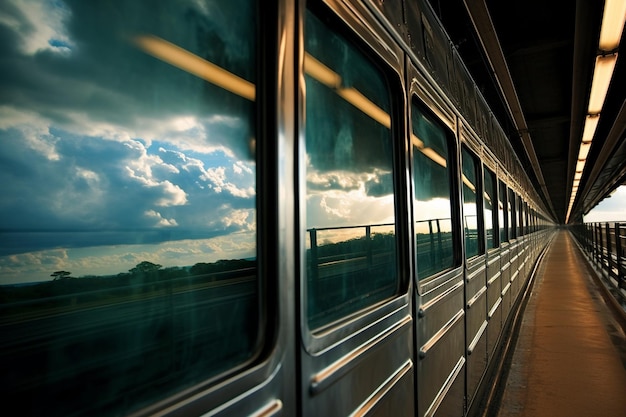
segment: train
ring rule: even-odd
[[[8,1],[0,21],[3,75],[0,102],[0,185],[0,385],[4,407],[29,416],[472,416],[481,410],[538,260],[554,234],[554,223],[501,128],[427,0],[285,0],[43,1]]]

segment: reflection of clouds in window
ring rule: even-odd
[[[414,207],[415,219],[417,223],[416,227],[417,227],[416,233],[429,233],[428,228],[428,223],[425,221],[437,219],[450,219],[450,202],[448,199],[440,198],[434,198],[427,201],[422,201],[414,200]]]
[[[375,168],[370,172],[359,172],[344,170],[317,170],[311,165],[310,152],[307,156],[308,167],[306,176],[307,182],[307,226],[312,227],[328,227],[349,224],[354,225],[393,222],[394,218],[393,178],[391,172]],[[351,166],[348,160],[343,166]]]
[[[148,145],[155,138],[165,137],[178,144],[180,148],[208,152],[220,147],[250,159],[250,105],[233,100],[224,100],[207,89],[204,82],[164,63],[156,65],[154,59],[131,47],[119,33],[132,30],[128,23],[148,22],[160,30],[175,31],[182,26],[162,25],[146,16],[134,22],[132,15],[138,9],[122,2],[114,2],[104,10],[94,13],[79,3],[72,12],[60,2],[20,2],[9,9],[0,21],[19,39],[27,32],[41,35],[33,36],[44,40],[38,43],[49,48],[53,43],[57,49],[69,44],[69,40],[50,34],[63,32],[62,23],[72,17],[72,35],[81,46],[81,53],[63,60],[48,56],[44,59],[36,59],[15,49],[11,37],[4,41],[6,69],[4,80],[0,81],[5,93],[0,101],[12,101],[16,107],[28,108],[54,122],[55,126],[76,134],[119,140],[139,138]],[[242,44],[241,40],[235,39],[235,31],[224,23],[227,19],[212,21],[197,19],[183,31],[199,30],[208,23],[229,52],[237,56],[219,57],[249,72],[250,47],[228,48],[229,43]],[[198,4],[178,4],[174,7],[179,15],[183,11],[189,19],[197,14]],[[212,14],[232,13],[233,6],[213,6]],[[211,115],[203,120],[192,120],[197,113]],[[244,137],[244,142],[239,150],[232,148],[239,145],[235,137]],[[128,15],[128,20],[121,28],[119,17]],[[107,13],[113,13],[117,19],[107,19]],[[191,33],[184,33],[185,38],[196,39]],[[206,100],[206,94],[213,94],[212,100]],[[171,38],[181,37],[172,33]]]
[[[307,189],[310,189],[309,193],[313,193],[317,190],[330,190],[334,189],[341,190],[353,190],[357,189],[361,186],[363,181],[359,174],[342,171],[333,171],[323,172],[317,171],[310,169],[312,170],[307,171]]]
[[[34,1],[11,1],[4,7],[0,16],[0,23],[5,25],[12,29],[19,37],[18,43],[21,50],[26,54],[33,54],[45,50],[67,53],[75,46],[69,37],[65,26],[71,16],[71,12],[61,0],[44,2]]]
[[[0,107],[0,137],[4,137],[8,140],[16,140],[23,147],[34,151],[39,155],[50,161],[58,161],[60,158],[56,145],[60,139],[58,136],[51,134],[49,121],[33,112],[27,111],[8,105],[4,105]]]
[[[229,228],[232,226],[237,226],[238,229],[252,231],[256,230],[256,225],[254,215],[255,214],[254,210],[229,210],[228,214],[219,220],[224,226],[225,228]]]
[[[176,226],[178,225],[175,219],[167,219],[163,218],[161,214],[158,212],[154,210],[149,210],[145,212],[146,216],[155,220],[155,227],[171,227]]]
[[[466,203],[463,205],[464,209],[464,215],[467,216],[475,216],[477,212],[477,207],[475,203]]]
[[[111,141],[96,137],[85,137],[58,130],[45,127],[41,119],[34,119],[35,123],[2,130],[3,146],[0,152],[7,162],[0,172],[7,193],[21,196],[20,201],[29,203],[25,209],[15,201],[0,202],[0,210],[5,221],[13,217],[10,227],[40,227],[46,224],[67,227],[85,222],[95,227],[119,227],[136,222],[137,227],[148,227],[154,224],[153,219],[147,223],[143,212],[161,207],[172,207],[204,202],[217,191],[231,197],[223,197],[229,205],[229,199],[254,199],[254,164],[229,157],[233,152],[214,152],[208,155],[191,151],[167,150],[162,146],[147,147],[145,143],[135,140]],[[198,212],[189,210],[187,224],[196,224],[193,218]],[[161,213],[164,219],[181,221],[172,214]],[[36,148],[37,153],[27,152]],[[212,189],[212,194],[205,193]]]
[[[254,149],[254,102],[219,88],[174,66],[158,60],[133,46],[129,40],[138,33],[152,33],[167,39],[241,77],[249,85],[254,83],[254,32],[249,24],[253,10],[232,4],[191,1],[163,4],[145,10],[139,20],[134,17],[139,8],[132,2],[113,1],[98,9],[80,0],[60,2],[17,2],[5,4],[0,19],[0,28],[10,36],[0,39],[5,72],[0,79],[0,161],[0,183],[7,198],[0,201],[0,227],[13,234],[0,244],[0,284],[13,279],[6,265],[13,265],[16,280],[47,280],[50,274],[38,275],[33,271],[68,270],[74,275],[124,272],[146,258],[163,265],[181,265],[255,256],[256,210],[256,171]],[[136,252],[143,243],[160,243],[170,248],[170,254],[181,253],[180,259],[167,263],[163,253],[153,260],[148,255],[163,246],[146,247],[145,254]],[[203,256],[193,253],[191,239],[205,240],[213,237],[203,248]],[[115,247],[125,248],[128,261],[113,253]],[[188,243],[175,248],[175,239]],[[214,260],[208,253],[220,254]],[[176,21],[186,24],[163,24]]]
[[[55,249],[46,251],[26,253],[0,257],[0,271],[2,271],[2,284],[9,284],[21,282],[36,281],[44,281],[49,279],[50,272],[56,270],[67,270],[69,258],[67,249]]]
[[[394,221],[394,195],[390,194],[380,197],[368,196],[362,184],[359,189],[348,191],[332,190],[309,193],[307,197],[307,226],[312,227],[332,227],[344,225],[360,225],[390,223]]]

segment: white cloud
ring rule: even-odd
[[[235,225],[240,227],[245,230],[254,230],[255,220],[254,216],[255,210],[230,210],[221,220],[222,224],[227,228]]]
[[[71,16],[71,12],[60,0],[54,1],[45,1],[22,0],[10,2],[20,12],[20,16],[0,15],[0,22],[5,24],[16,32],[23,35],[20,45],[23,52],[30,55],[43,50],[51,50],[59,52],[67,52],[75,46],[73,42],[68,36],[65,24]]]
[[[347,192],[340,192],[336,190],[312,194],[307,197],[307,228],[333,227],[392,223],[394,219],[394,195],[379,197],[367,196],[362,187],[358,190]]]
[[[238,161],[233,164],[233,171],[237,174],[243,174],[244,172],[248,174],[252,174],[254,173],[253,169],[249,167],[242,161]]]
[[[60,158],[55,146],[58,139],[49,133],[49,122],[35,113],[31,112],[23,111],[12,106],[5,105],[0,107],[0,130],[16,129],[20,131],[22,135],[21,139],[26,146],[51,161],[58,161]]]
[[[626,222],[626,186],[623,185],[618,188],[615,191],[610,197],[603,200],[586,215],[584,217],[584,222],[608,222],[619,221]]]
[[[156,221],[155,226],[160,227],[171,227],[176,226],[178,225],[175,219],[166,219],[162,217],[161,213],[158,212],[154,210],[147,210],[145,213],[146,216]]]

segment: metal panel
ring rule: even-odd
[[[495,248],[488,251],[486,258],[487,294],[487,316],[488,320],[487,339],[487,346],[488,356],[491,358],[502,329],[502,280],[501,263],[500,248]]]
[[[511,257],[512,253],[511,248],[512,247],[510,242],[502,244],[501,255],[501,262],[502,304],[503,321],[506,321],[511,307]]]
[[[456,414],[461,414],[463,409],[463,400],[448,394],[451,389],[462,381],[465,364],[464,293],[463,268],[457,268],[420,286],[421,294],[417,318],[417,344],[419,351],[419,358],[417,363],[418,383],[418,416],[434,415],[440,407],[455,409]]]
[[[510,298],[511,306],[514,302],[518,293],[519,287],[519,283],[521,280],[519,268],[519,251],[520,243],[519,238],[517,238],[511,242],[510,249],[510,276],[509,281],[511,285],[510,288]]]
[[[438,19],[426,2],[411,1],[406,1],[405,6],[409,10],[406,15],[409,44],[413,53],[418,57],[431,77],[445,90],[450,93],[449,83],[450,77],[449,73],[452,69],[452,53],[451,44]]]
[[[466,334],[467,370],[467,385],[468,401],[472,400],[478,387],[478,384],[486,368],[487,360],[487,290],[486,281],[487,271],[485,259],[485,254],[466,261],[465,293],[466,305]]]

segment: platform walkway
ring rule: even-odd
[[[560,229],[539,267],[532,292],[527,304],[500,405],[498,417],[579,417],[626,417],[626,337],[606,304],[592,276],[592,272],[570,232]]]

